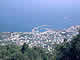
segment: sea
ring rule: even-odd
[[[69,27],[73,25],[79,25],[80,23],[80,9],[79,4],[80,6],[79,2],[75,2],[74,0],[73,5],[71,0],[66,0],[66,2],[63,0],[62,1],[64,2],[59,1],[61,2],[57,1],[59,2],[56,1],[42,0],[37,1],[39,0],[34,1],[30,0],[29,1],[27,0],[15,0],[13,1],[9,0],[3,1],[1,0],[0,3],[0,32],[31,32],[32,30],[32,28],[36,27],[34,26],[47,25],[51,25],[51,27],[49,28],[56,29],[64,29]]]

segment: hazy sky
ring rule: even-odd
[[[0,0],[0,29],[1,27],[0,31],[31,31],[32,27],[32,26],[39,25],[53,25],[53,28],[57,28],[59,29],[63,28],[67,28],[67,27],[72,25],[76,25],[80,24],[80,0]]]

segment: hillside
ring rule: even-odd
[[[29,44],[29,47],[38,46],[45,48],[48,48],[49,51],[53,49],[54,47],[52,46],[56,43],[57,44],[64,42],[64,39],[68,39],[66,40],[69,41],[73,38],[72,37],[78,34],[78,30],[80,29],[80,25],[75,25],[77,26],[72,26],[67,29],[63,30],[55,30],[47,29],[49,30],[42,32],[38,32],[40,31],[36,28],[38,30],[35,30],[31,32],[1,32],[0,35],[0,44],[3,45],[7,44],[11,44],[14,43],[12,44],[23,45],[25,43]],[[32,31],[34,29],[33,27]]]

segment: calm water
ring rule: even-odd
[[[48,0],[44,0],[43,2],[43,0],[39,0],[35,1],[31,0],[27,1],[29,0],[16,0],[10,1],[12,0],[8,0],[4,1],[0,1],[0,32],[8,32],[6,31],[13,32],[29,32],[31,31],[33,26],[38,25],[52,25],[52,28],[61,29],[66,28],[73,25],[77,25],[80,24],[80,6],[79,8],[80,4],[80,1],[64,0],[66,1],[62,0],[57,2],[57,1]]]

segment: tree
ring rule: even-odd
[[[56,60],[80,60],[80,32],[78,35],[74,37],[71,41],[66,43],[64,42],[61,44],[60,44],[55,48],[56,52]]]
[[[28,48],[29,46],[25,43],[24,43],[21,49],[21,51],[24,55],[24,53]]]

